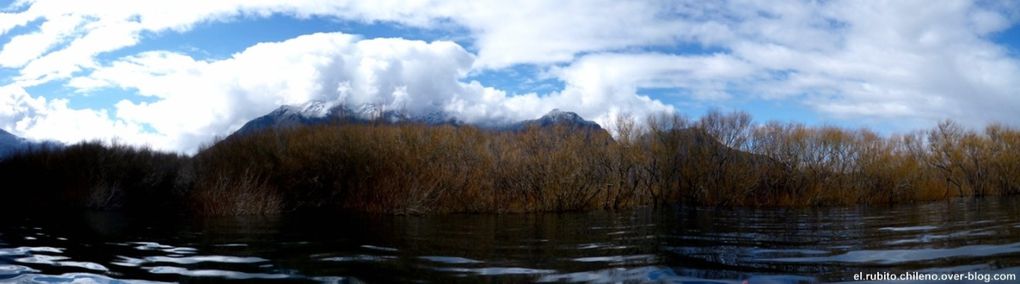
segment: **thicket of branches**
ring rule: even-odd
[[[614,121],[615,140],[602,130],[579,129],[564,125],[515,131],[491,131],[469,126],[432,126],[417,124],[352,123],[275,129],[227,139],[188,157],[122,146],[85,143],[59,150],[45,149],[12,156],[0,162],[0,180],[4,181],[3,195],[23,206],[184,211],[202,214],[259,214],[301,210],[351,210],[411,214],[441,212],[518,212],[614,209],[648,205],[687,204],[730,206],[805,206],[900,203],[961,197],[1015,194],[1020,192],[1020,131],[995,124],[978,133],[947,120],[929,131],[884,137],[866,129],[855,130],[773,122],[757,124],[744,112],[722,113],[714,111],[694,121],[675,115],[651,116],[640,123],[623,116]]]

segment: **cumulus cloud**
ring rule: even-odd
[[[199,144],[211,141],[214,136],[225,136],[248,120],[266,113],[283,104],[298,104],[313,100],[337,100],[357,105],[369,103],[384,104],[391,108],[406,105],[421,108],[442,103],[436,100],[449,99],[461,92],[457,80],[470,64],[471,55],[455,44],[448,42],[431,43],[393,39],[362,40],[350,35],[336,33],[301,36],[287,41],[257,44],[225,60],[211,61],[196,60],[184,54],[161,51],[144,53],[122,59],[93,71],[89,76],[72,79],[68,84],[85,93],[104,88],[120,88],[134,90],[140,95],[155,98],[154,102],[138,103],[124,100],[116,104],[116,117],[127,122],[151,126],[156,132],[166,134],[183,150],[194,150]],[[398,96],[401,92],[422,94],[416,97]],[[187,115],[182,115],[181,110],[188,110]]]
[[[336,101],[351,105],[376,104],[388,109],[399,109],[415,114],[442,111],[470,123],[503,123],[537,117],[554,108],[575,109],[590,117],[607,119],[611,113],[621,112],[641,114],[670,109],[665,105],[637,95],[606,91],[590,92],[572,87],[555,94],[509,96],[503,91],[483,86],[477,82],[463,82],[476,57],[457,44],[446,41],[427,42],[398,39],[364,39],[341,33],[319,33],[279,42],[257,44],[227,59],[215,61],[196,60],[184,54],[168,52],[148,52],[122,59],[97,69],[89,75],[72,79],[68,84],[84,94],[112,87],[135,90],[139,95],[155,98],[154,102],[138,103],[125,100],[117,103],[115,119],[127,125],[144,125],[167,137],[179,150],[190,151],[218,136],[225,136],[249,120],[284,104],[298,104],[313,100]]]
[[[68,100],[63,99],[49,100],[45,98],[32,96],[23,89],[15,86],[0,87],[0,127],[27,138],[39,141],[45,140],[69,143],[95,140],[99,141],[128,143],[138,145],[147,145],[163,149],[172,149],[176,146],[168,143],[164,135],[153,133],[144,133],[139,125],[128,123],[124,121],[111,119],[110,115],[104,111],[96,111],[88,109],[73,109],[68,107]]]

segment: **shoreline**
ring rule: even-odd
[[[16,154],[0,160],[0,179],[7,183],[2,193],[19,202],[9,207],[20,208],[44,207],[108,210],[184,212],[199,215],[245,215],[327,210],[416,215],[444,213],[511,213],[610,210],[648,206],[693,205],[734,208],[826,207],[857,204],[872,205],[910,203],[972,197],[1017,195],[1020,191],[1020,154],[1009,150],[1020,146],[1019,130],[992,125],[982,134],[945,122],[929,132],[881,137],[871,131],[772,123],[753,126],[747,113],[713,113],[693,122],[679,116],[648,117],[645,129],[637,130],[633,120],[619,119],[615,138],[601,128],[575,128],[568,125],[536,126],[514,131],[492,131],[470,126],[371,123],[318,125],[266,130],[220,141],[191,156],[92,142],[55,149],[48,148]]]

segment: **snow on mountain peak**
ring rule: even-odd
[[[459,118],[444,111],[437,111],[419,114],[411,114],[398,110],[387,110],[384,105],[376,104],[365,104],[352,107],[341,103],[321,101],[312,101],[298,106],[283,106],[271,113],[248,122],[234,133],[250,133],[260,129],[275,127],[291,127],[299,125],[308,125],[328,123],[335,121],[348,121],[357,122],[376,121],[390,123],[412,122],[433,125],[447,124],[454,125],[464,124]],[[501,125],[480,125],[497,129],[520,130],[532,125],[543,127],[558,125],[565,125],[573,128],[588,129],[602,129],[597,123],[585,119],[575,113],[558,109],[554,109],[540,118]]]

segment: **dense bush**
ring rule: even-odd
[[[343,123],[268,130],[225,139],[189,157],[123,146],[84,143],[61,149],[43,149],[14,155],[0,162],[0,178],[5,182],[2,194],[18,208],[54,207],[183,212],[202,214],[264,214],[303,210],[349,210],[411,214],[442,212],[519,212],[612,209],[661,204],[693,204],[727,206],[803,206],[899,203],[960,197],[1017,194],[1020,190],[1020,131],[995,124],[978,133],[947,121],[929,131],[884,137],[870,131],[772,122],[755,125],[748,114],[711,112],[695,122],[676,115],[656,115],[639,124],[625,116],[614,121],[615,140],[602,130],[561,125],[512,131],[492,131],[469,126],[402,124]]]
[[[181,207],[182,198],[191,187],[191,178],[188,174],[190,163],[187,157],[120,145],[104,145],[98,142],[88,142],[61,148],[49,147],[32,150],[9,156],[0,161],[0,193],[4,198],[4,208],[18,210],[45,210],[82,208],[103,209],[125,209],[168,210]]]

